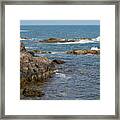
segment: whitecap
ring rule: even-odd
[[[53,52],[50,54],[61,54],[65,52],[63,52]]]
[[[91,47],[91,50],[101,50],[97,47]]]
[[[99,36],[94,40],[96,41],[100,41],[100,36]]]
[[[37,47],[24,47],[27,49],[37,49]]]
[[[63,42],[51,43],[54,44],[80,44],[89,43],[93,43],[95,41],[91,40],[79,40],[81,41],[71,42],[65,42],[61,43]]]
[[[55,74],[59,77],[65,78],[67,76],[65,74],[61,73],[57,73]]]

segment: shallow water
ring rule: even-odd
[[[53,74],[53,77],[49,79],[47,83],[43,85],[43,90],[45,93],[45,95],[41,98],[39,99],[54,100],[71,100],[78,99],[82,100],[83,99],[88,100],[99,99],[100,97],[100,87],[99,62],[99,55],[66,55],[66,58],[62,58],[62,56],[64,56],[59,54],[59,59],[60,57],[62,61],[63,59],[66,63],[59,65],[58,66],[58,70],[54,76]]]
[[[50,59],[56,59],[63,60],[66,62],[63,64],[58,65],[58,69],[56,73],[47,81],[45,83],[42,87],[42,89],[45,94],[43,97],[38,97],[30,98],[29,99],[48,100],[73,100],[77,99],[82,100],[95,100],[100,99],[100,74],[99,65],[100,55],[78,55],[60,54],[56,53],[58,54],[40,54],[40,56],[46,56]],[[29,98],[24,98],[24,99],[28,99]]]

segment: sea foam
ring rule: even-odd
[[[100,36],[99,36],[94,40],[99,41],[100,41]]]
[[[91,50],[99,50],[99,48],[97,47],[91,47]]]

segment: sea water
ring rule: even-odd
[[[43,90],[45,94],[43,97],[33,98],[32,99],[53,100],[76,100],[74,99],[81,100],[95,100],[100,99],[100,55],[92,55],[88,54],[84,55],[78,55],[66,54],[63,52],[76,49],[100,49],[100,26],[98,25],[37,25],[29,25],[25,26],[21,25],[20,28],[20,37],[23,38],[27,38],[31,40],[21,40],[25,45],[26,48],[30,50],[39,50],[48,51],[52,53],[50,54],[37,54],[38,56],[42,56],[47,57],[51,60],[57,59],[58,60],[62,60],[66,62],[63,64],[58,65],[58,70],[43,86]],[[68,39],[72,39],[76,40],[76,42],[72,43],[44,43],[38,42],[49,38],[60,38],[68,40]],[[78,42],[79,38],[90,38],[94,40],[95,41],[90,41]]]

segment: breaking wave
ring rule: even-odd
[[[91,50],[99,50],[99,48],[97,47],[91,47]]]
[[[96,37],[98,38],[94,38],[90,40],[86,38],[87,39],[81,40],[77,40],[74,42],[66,42],[60,43],[62,42],[52,43],[53,44],[79,44],[92,43],[99,42],[100,40],[100,36]]]

